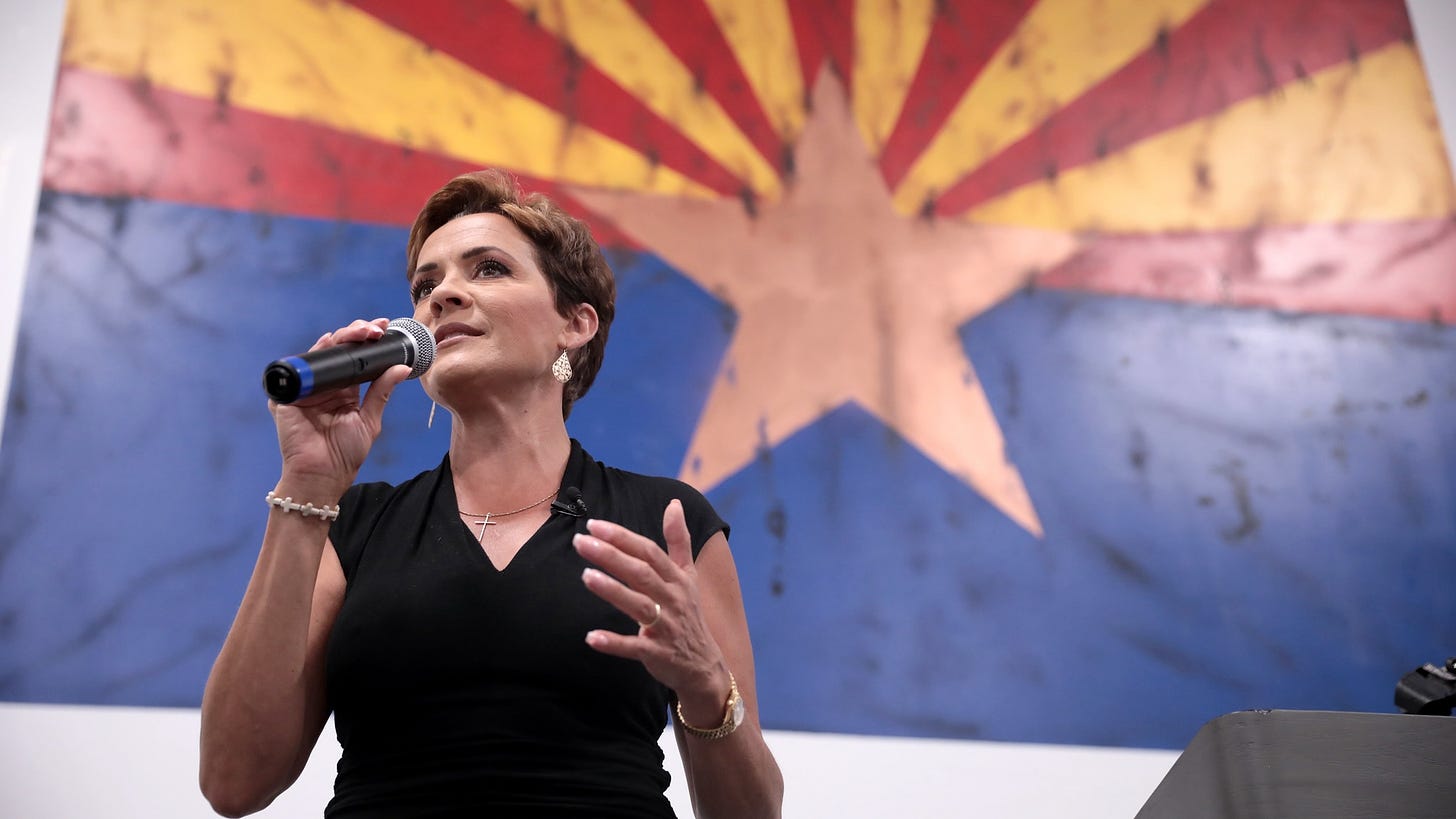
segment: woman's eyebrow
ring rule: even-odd
[[[511,254],[498,246],[491,245],[473,247],[461,253],[458,258],[462,261],[467,261],[478,256],[493,252],[498,253],[509,259],[515,260]],[[411,276],[436,270],[439,265],[433,261],[419,265]]]

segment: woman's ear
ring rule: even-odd
[[[566,322],[562,332],[560,346],[564,349],[577,349],[589,342],[596,334],[599,324],[599,320],[596,310],[590,304],[582,302],[572,307],[566,316]]]

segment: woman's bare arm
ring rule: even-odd
[[[264,808],[298,778],[329,716],[324,674],[324,650],[345,589],[344,576],[322,520],[273,510],[256,567],[226,641],[209,677],[202,703],[200,783],[204,795],[219,814],[239,817]],[[308,497],[301,491],[292,497]]]
[[[695,563],[703,615],[745,703],[745,722],[727,737],[709,740],[690,736],[675,722],[674,727],[695,812],[699,819],[720,819],[724,817],[778,817],[781,812],[784,784],[780,770],[764,739],[758,715],[754,661],[736,568],[726,539],[720,532],[707,542]],[[729,687],[725,676],[717,686],[709,686],[697,695],[697,702],[682,701],[683,716],[697,728],[713,728],[722,722]]]

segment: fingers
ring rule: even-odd
[[[406,365],[396,365],[387,370],[370,384],[361,403],[361,409],[371,420],[376,421],[381,418],[385,407],[395,388],[409,377],[412,369]]]
[[[615,540],[605,540],[593,535],[609,531],[593,525],[603,522],[592,520],[587,523],[593,534],[576,534],[572,542],[580,555],[629,587],[656,600],[666,599],[668,581],[653,563],[654,551],[656,559],[665,561],[665,556],[656,544],[621,527],[617,527],[608,533]],[[631,615],[633,610],[623,609]]]
[[[311,352],[343,344],[362,343],[376,340],[384,334],[389,320],[382,318],[371,321],[355,320],[346,326],[321,336],[310,349]],[[331,390],[323,390],[289,404],[299,409],[324,407],[337,408],[341,399],[348,404],[357,404],[361,410],[365,409],[367,398],[361,402],[359,395],[360,391],[357,386],[351,385]],[[379,419],[384,404],[401,377],[390,381],[387,373],[376,380],[369,390],[369,395],[377,395],[377,404],[373,416],[375,420]],[[386,389],[377,392],[380,380],[386,380]]]
[[[332,333],[325,333],[319,337],[319,338],[310,349],[310,351],[321,349],[332,345]]]
[[[372,321],[356,320],[344,327],[323,335],[312,349],[321,349],[345,343],[358,343],[376,340],[384,334],[388,324],[388,319],[378,318]]]
[[[587,521],[587,529],[596,540],[640,561],[653,570],[660,579],[671,582],[681,578],[681,571],[656,542],[649,538],[617,524],[603,520],[591,519]],[[618,577],[623,577],[609,566],[606,568]],[[587,559],[593,559],[589,554]]]
[[[664,537],[668,545],[668,557],[674,564],[685,569],[693,565],[691,537],[685,521],[685,516],[681,502],[674,498],[664,510],[663,523]]]
[[[639,632],[635,635],[623,635],[604,629],[591,630],[586,636],[586,642],[595,650],[614,656],[642,661],[647,659],[654,649],[649,630],[662,622],[664,608],[649,595],[633,589],[602,571],[588,567],[582,574],[583,584],[593,593],[639,623]],[[578,535],[582,539],[588,536]]]
[[[583,571],[583,581],[587,588],[599,597],[636,621],[644,630],[659,623],[663,610],[659,603],[647,594],[631,589],[618,580],[597,569],[589,568]]]
[[[635,634],[600,628],[589,631],[584,641],[598,653],[639,661],[653,677],[674,690],[702,676],[702,669],[721,664],[721,655],[704,616],[691,557],[691,541],[680,502],[672,501],[664,511],[663,521],[667,552],[658,543],[621,526],[597,519],[587,520],[588,533],[578,533],[573,541],[580,555],[601,568],[586,568],[581,579],[589,591],[633,620],[640,626]]]
[[[626,659],[642,660],[646,656],[648,647],[644,638],[637,636],[624,635],[605,630],[595,630],[588,633],[586,641],[592,648],[602,653]]]

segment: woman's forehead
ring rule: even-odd
[[[427,237],[422,245],[417,266],[432,262],[440,262],[479,247],[496,247],[524,262],[530,262],[534,254],[534,246],[512,221],[498,213],[481,213],[460,216],[444,224]]]

